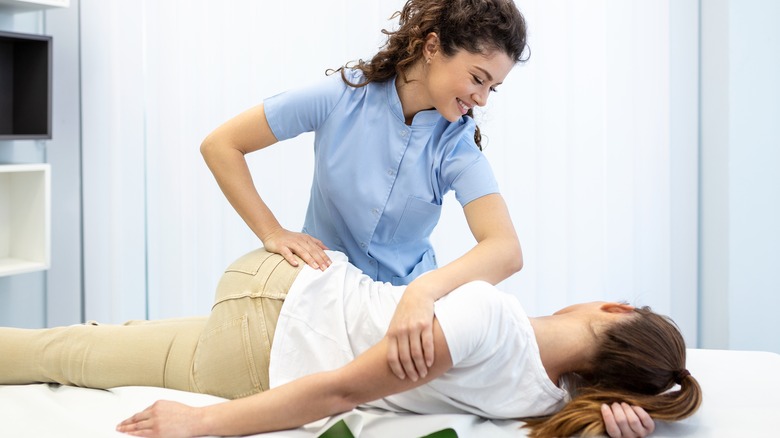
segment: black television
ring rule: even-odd
[[[52,123],[52,36],[6,32],[0,31],[0,140],[35,139],[50,139]]]

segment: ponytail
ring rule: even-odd
[[[677,326],[668,318],[657,314],[645,307],[635,309],[637,315],[626,322],[615,324],[602,334],[599,347],[589,371],[578,376],[580,384],[573,399],[559,412],[548,417],[527,419],[525,427],[530,429],[529,436],[537,438],[579,435],[589,436],[605,434],[605,429],[601,409],[601,405],[622,402],[643,408],[653,419],[667,421],[677,421],[691,416],[700,406],[702,399],[701,386],[685,367],[685,344]],[[680,386],[673,390],[675,384]]]
[[[679,389],[655,395],[648,395],[593,388],[581,389],[579,394],[568,403],[561,411],[548,417],[527,419],[525,426],[530,429],[528,436],[534,438],[577,436],[599,436],[606,434],[601,409],[602,404],[610,405],[615,402],[624,402],[630,405],[642,407],[652,417],[657,420],[670,421],[678,421],[688,417],[696,411],[702,402],[701,389],[695,378],[689,375],[683,379]]]

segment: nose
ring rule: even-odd
[[[482,107],[486,105],[488,99],[489,93],[489,89],[486,87],[475,93],[471,96],[476,105]]]

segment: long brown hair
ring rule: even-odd
[[[691,416],[699,407],[702,400],[701,388],[695,378],[688,373],[685,367],[686,357],[686,347],[679,329],[670,318],[655,313],[648,307],[634,309],[638,315],[624,322],[613,324],[601,337],[597,353],[588,371],[575,376],[579,384],[576,395],[561,411],[548,417],[529,419],[525,423],[530,430],[529,437],[559,437],[577,435],[599,435],[605,433],[600,405],[623,402],[644,408],[655,420],[676,421]],[[680,388],[673,389],[677,383]]]
[[[432,31],[438,35],[442,54],[452,56],[460,50],[465,50],[471,53],[485,53],[495,50],[503,52],[517,63],[526,61],[526,22],[513,0],[408,0],[400,11],[394,13],[391,19],[399,18],[398,30],[381,30],[388,37],[386,43],[369,62],[360,60],[353,64],[349,63],[336,70],[329,70],[328,74],[339,70],[345,83],[354,87],[361,87],[373,82],[387,81],[397,75],[406,80],[405,71],[421,58],[425,39]],[[365,79],[359,83],[351,83],[345,75],[345,67],[361,70]],[[475,142],[481,148],[481,134],[478,127],[475,132]],[[468,115],[473,118],[473,111],[469,110]]]

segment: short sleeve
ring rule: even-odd
[[[480,156],[475,159],[470,165],[463,169],[461,173],[457,175],[453,182],[452,187],[455,192],[456,198],[462,206],[463,206],[476,199],[489,194],[499,193],[499,187],[489,163],[485,156],[480,151]]]
[[[490,353],[488,349],[492,342],[496,332],[491,326],[501,318],[496,318],[496,313],[501,311],[500,298],[495,294],[501,294],[492,285],[483,281],[473,281],[459,287],[440,299],[435,304],[435,314],[444,334],[451,356],[453,367],[461,365],[468,365],[485,360]]]
[[[324,79],[304,87],[287,91],[265,99],[263,103],[266,117],[270,127],[276,138],[280,141],[295,137],[301,133],[315,131],[328,117],[347,90],[347,86],[342,79],[340,74],[335,74]]]
[[[463,206],[476,199],[486,195],[499,192],[499,188],[490,164],[484,154],[477,147],[473,140],[474,122],[471,118],[464,117],[464,123],[455,129],[453,133],[445,133],[444,138],[450,144],[442,157],[441,170],[441,193],[445,193],[454,189],[457,201]]]

